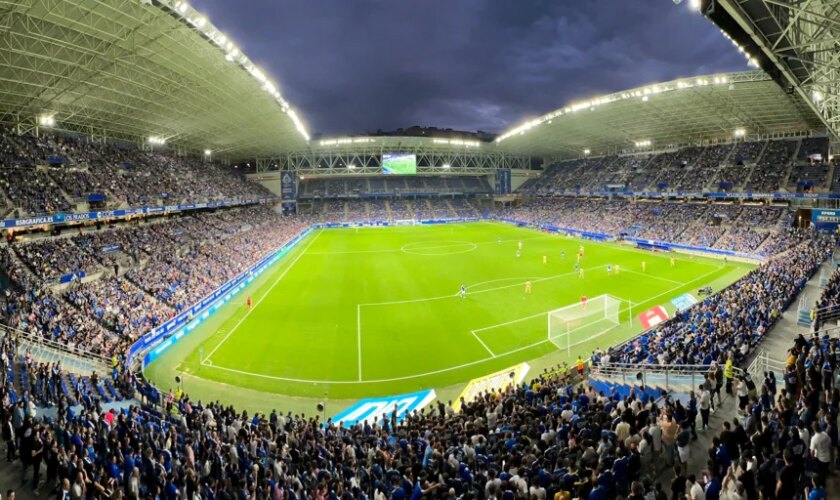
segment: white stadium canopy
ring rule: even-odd
[[[0,121],[9,124],[32,124],[133,141],[167,142],[190,151],[209,151],[229,158],[268,155],[282,148],[297,148],[306,144],[309,135],[293,108],[282,96],[276,84],[203,15],[181,0],[19,0],[0,2],[0,17],[3,27],[0,42]]]
[[[817,132],[825,129],[819,117],[796,96],[785,93],[780,86],[761,71],[752,71],[693,77],[653,84],[574,103],[518,125],[500,135],[496,140],[497,144],[508,153],[525,153],[552,158],[576,158],[585,154],[597,155],[612,154],[642,149],[670,149],[685,145],[729,141],[740,138],[768,137]]]
[[[0,15],[4,29],[0,39],[0,123],[25,129],[41,126],[140,143],[166,143],[182,152],[210,152],[215,156],[235,160],[255,158],[267,160],[292,155],[312,163],[325,154],[343,155],[399,149],[437,155],[432,160],[446,162],[449,154],[501,159],[529,157],[566,158],[713,143],[738,139],[826,133],[836,139],[837,71],[839,50],[822,50],[830,43],[818,26],[836,26],[837,3],[809,0],[790,8],[785,23],[767,24],[766,19],[753,21],[749,9],[770,8],[776,0],[722,0],[718,1],[766,46],[767,58],[776,56],[782,75],[755,71],[690,77],[636,88],[569,104],[503,132],[495,142],[474,143],[473,139],[348,138],[312,140],[296,110],[284,99],[276,83],[239,50],[234,41],[216,28],[206,17],[181,0],[0,0]],[[813,64],[795,64],[808,49]],[[807,43],[819,43],[818,57]]]

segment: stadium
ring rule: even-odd
[[[750,65],[748,70],[692,74],[563,103],[493,133],[426,127],[332,136],[309,131],[306,108],[288,100],[274,79],[198,8],[182,0],[25,0],[0,4],[0,208],[5,242],[0,245],[0,415],[5,462],[0,467],[0,494],[12,498],[250,498],[653,499],[834,498],[837,484],[840,401],[840,172],[836,153],[840,140],[840,4],[826,0],[675,0],[660,7],[700,17]]]

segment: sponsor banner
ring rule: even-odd
[[[83,271],[79,271],[64,275],[59,278],[59,282],[63,284],[64,283],[69,283],[69,282],[83,279],[87,274]]]
[[[658,198],[676,197],[695,198],[735,199],[840,199],[840,193],[763,193],[741,192],[737,193],[721,192],[669,192],[665,191],[641,192],[619,191],[578,191],[567,190],[563,191],[554,191],[536,196],[540,197],[560,195],[576,197],[603,196]]]
[[[456,412],[460,412],[462,401],[468,403],[472,402],[475,398],[489,391],[494,393],[505,391],[509,386],[521,384],[531,367],[526,363],[522,363],[517,365],[491,374],[480,378],[473,379],[468,383],[452,406]]]
[[[434,390],[427,390],[414,393],[388,397],[363,399],[341,412],[333,418],[334,422],[342,424],[346,427],[367,422],[372,424],[385,418],[389,418],[396,412],[397,421],[401,421],[408,413],[421,410],[435,399],[436,395]]]
[[[116,218],[122,218],[127,216],[153,214],[193,210],[204,208],[212,208],[228,206],[236,206],[259,203],[270,200],[269,197],[255,200],[242,200],[220,201],[196,204],[170,205],[159,207],[149,207],[122,209],[106,211],[98,211],[75,213],[60,213],[16,219],[3,219],[0,228],[12,228],[56,224],[61,224],[73,222],[102,220]]]
[[[699,302],[694,296],[689,293],[686,293],[671,300],[671,303],[676,307],[678,311],[682,311],[689,308]]]
[[[500,195],[511,194],[511,169],[497,169],[495,177],[495,182],[496,194]]]
[[[828,209],[812,209],[812,221],[817,229],[835,229],[839,223],[840,225],[840,210]]]
[[[638,315],[638,317],[645,331],[655,326],[668,320],[668,312],[661,306],[656,306],[650,309],[649,309]]]
[[[290,173],[289,171],[285,171],[281,177],[281,199],[284,201],[292,201],[296,199],[296,181],[294,173]]]

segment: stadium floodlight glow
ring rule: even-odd
[[[732,76],[718,74],[714,75],[702,76],[653,84],[595,98],[588,101],[574,103],[534,119],[530,119],[513,127],[496,137],[495,142],[499,143],[507,139],[523,135],[528,131],[543,124],[552,123],[553,119],[587,109],[594,110],[595,107],[630,99],[638,98],[642,102],[649,101],[649,96],[679,90],[712,85],[731,84]],[[741,77],[736,75],[737,81],[743,81]]]
[[[53,114],[45,114],[38,117],[38,125],[45,127],[54,127],[56,122]]]
[[[375,139],[368,137],[338,137],[340,138],[325,139],[320,141],[318,145],[327,147],[332,146],[348,144],[360,144],[371,143],[375,142]]]
[[[688,5],[691,11],[698,12],[701,10],[701,0],[689,0]]]
[[[636,141],[635,143],[635,147],[637,148],[641,148],[650,147],[652,143],[651,140],[643,140],[641,141]]]
[[[299,117],[293,112],[288,104],[283,99],[275,84],[269,81],[268,77],[248,59],[246,55],[240,52],[230,38],[209,22],[208,18],[190,6],[186,0],[162,0],[157,2],[164,5],[170,12],[187,24],[193,27],[214,46],[224,52],[224,57],[226,61],[238,64],[262,85],[262,89],[269,93],[281,107],[282,112],[288,114],[298,132],[308,142],[310,137]]]
[[[355,169],[356,167],[356,165],[352,163],[348,164],[347,168],[350,169]]]
[[[442,168],[446,169],[450,169],[451,167],[452,166],[448,163],[444,163],[442,166]]]
[[[823,100],[823,94],[818,90],[813,90],[812,93],[812,98],[814,102],[819,102]]]
[[[746,134],[746,130],[742,128],[737,128],[739,129],[735,129],[733,133],[734,137],[744,137]]]
[[[207,156],[211,156],[212,152],[210,149],[205,149],[204,151],[204,155]]]
[[[433,143],[438,144],[444,144],[457,146],[472,147],[480,147],[480,141],[474,141],[458,139],[439,139],[435,138],[437,139],[433,139]]]
[[[590,153],[590,149],[584,149],[583,152],[584,155],[589,155]]]
[[[149,136],[148,139],[148,143],[152,145],[163,145],[166,143],[166,139],[160,136]]]

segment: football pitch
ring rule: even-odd
[[[678,254],[657,254],[614,243],[596,243],[491,221],[461,224],[325,229],[315,229],[269,270],[188,336],[197,340],[172,347],[181,354],[165,359],[176,372],[230,389],[241,388],[286,395],[337,399],[392,395],[455,384],[546,355],[552,364],[587,355],[596,347],[605,348],[626,339],[643,329],[635,315],[660,303],[673,313],[670,299],[708,284],[720,289],[749,271],[752,265]],[[548,340],[547,312],[579,303],[582,294],[591,298],[605,294],[621,299],[620,324],[604,331],[595,338],[579,338],[569,353]],[[584,245],[583,278],[573,269],[579,245]],[[620,266],[621,274],[607,273],[607,266]],[[533,285],[531,294],[524,292],[527,280]],[[459,296],[461,284],[466,285],[466,298]],[[516,255],[519,241],[523,244],[519,259]],[[670,267],[671,255],[676,256],[676,266]],[[244,302],[251,295],[251,309]]]

